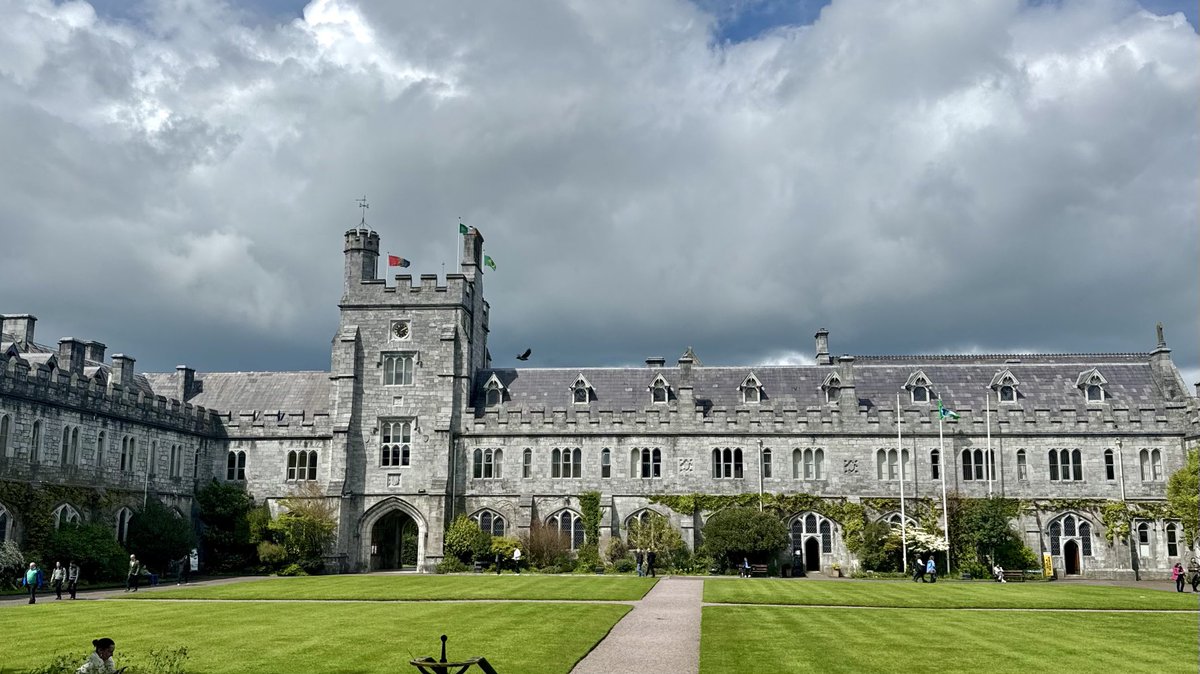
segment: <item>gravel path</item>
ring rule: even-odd
[[[668,577],[660,580],[656,585],[573,670],[573,674],[617,674],[658,671],[685,674],[696,674],[699,670],[700,624],[704,578]]]

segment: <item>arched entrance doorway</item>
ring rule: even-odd
[[[818,540],[814,537],[808,537],[804,544],[804,559],[806,571],[813,572],[820,571],[820,550]]]
[[[1075,540],[1068,540],[1063,547],[1063,556],[1065,571],[1066,575],[1080,575],[1079,547]]]
[[[371,529],[370,570],[386,570],[415,569],[417,565],[419,527],[412,517],[400,510],[394,510],[379,518]]]

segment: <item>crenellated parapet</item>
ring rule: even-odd
[[[334,425],[331,415],[323,412],[275,410],[244,410],[233,412],[223,412],[214,415],[219,423],[219,434],[223,437],[231,439],[254,439],[325,438],[332,437]]]
[[[121,384],[115,381],[104,383],[97,377],[88,377],[40,364],[31,364],[24,359],[15,358],[0,362],[0,396],[60,407],[80,412],[106,416],[144,425],[164,428],[201,435],[213,435],[219,424],[214,412],[203,407],[160,396],[148,394],[134,386]]]
[[[420,274],[415,283],[411,274],[400,274],[395,276],[395,286],[388,286],[383,279],[367,280],[348,288],[341,304],[345,306],[372,306],[409,305],[428,306],[463,305],[470,306],[475,292],[475,283],[461,274],[448,274],[443,278],[436,274]]]

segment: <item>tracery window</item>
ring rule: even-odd
[[[572,550],[576,550],[584,544],[584,529],[581,517],[572,511],[564,510],[548,518],[547,525],[559,531],[569,543]]]
[[[482,531],[491,535],[499,537],[505,535],[506,522],[504,517],[490,510],[485,510],[478,511],[472,518]]]
[[[832,539],[833,529],[829,520],[814,513],[797,515],[792,521],[790,528],[791,532],[792,546],[794,550],[802,550],[806,539],[815,537],[819,539],[822,553],[832,553]]]
[[[129,530],[129,524],[133,515],[132,511],[128,508],[122,508],[116,513],[115,524],[115,536],[117,541],[121,543],[126,543]]]
[[[63,524],[80,524],[82,520],[78,511],[72,506],[68,504],[62,504],[55,509],[52,514],[55,529],[59,529]]]
[[[415,363],[415,353],[386,353],[381,357],[384,371],[384,385],[388,386],[413,385],[413,375]]]
[[[380,465],[384,467],[410,466],[413,422],[409,420],[398,420],[396,421],[381,421]]]

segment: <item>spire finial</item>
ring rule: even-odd
[[[1165,339],[1164,330],[1162,322],[1158,322],[1156,325],[1157,341],[1157,348],[1165,348],[1167,345]]]

